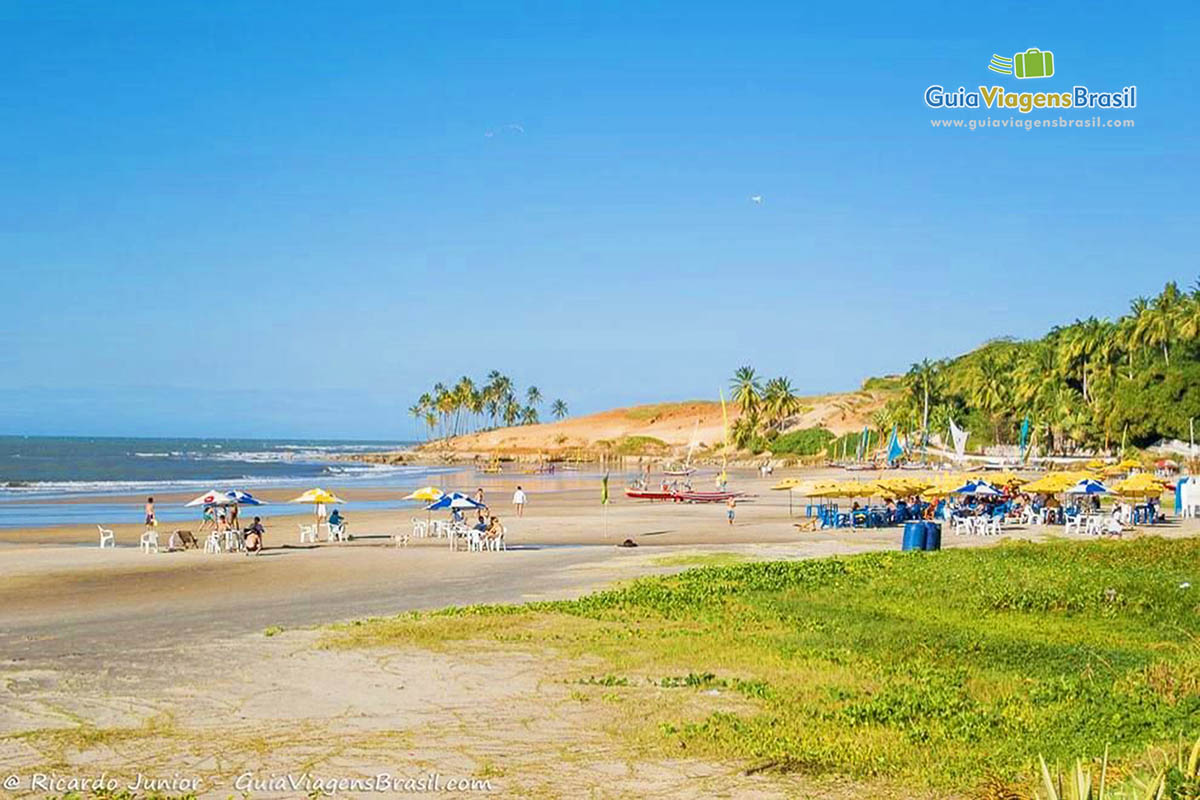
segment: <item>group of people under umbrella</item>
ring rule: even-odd
[[[203,507],[203,518],[200,529],[202,536],[207,530],[209,542],[205,549],[230,551],[241,550],[249,554],[261,552],[264,543],[265,527],[260,516],[254,516],[251,524],[242,527],[240,517],[241,506],[258,506],[266,504],[247,491],[233,489],[222,491],[213,489],[186,503],[184,507]],[[346,502],[329,491],[318,488],[314,488],[287,502],[313,505],[318,526],[322,524],[344,525],[344,519],[335,508],[333,515],[326,516],[326,506]],[[187,532],[177,531],[173,535],[169,547],[188,546],[189,542],[175,539]],[[193,538],[190,544],[197,544]]]
[[[1053,472],[1033,481],[1010,472],[990,475],[944,475],[928,479],[908,475],[871,481],[823,481],[809,484],[797,479],[786,479],[772,488],[819,500],[806,504],[806,516],[819,518],[822,527],[856,527],[898,523],[910,519],[950,519],[954,515],[1002,515],[1043,522],[1067,523],[1077,515],[1100,511],[1100,496],[1115,496],[1112,529],[1139,522],[1154,523],[1162,518],[1157,506],[1158,499],[1169,487],[1160,479],[1147,472],[1134,471],[1141,464],[1127,460],[1103,469],[1106,477],[1126,474],[1126,478],[1108,487],[1096,471]],[[885,498],[887,506],[861,507],[855,501],[849,513],[839,512],[833,498],[851,499]]]
[[[486,539],[502,537],[504,529],[498,516],[491,514],[488,506],[485,502],[483,488],[478,489],[474,498],[460,492],[444,492],[436,487],[426,486],[407,495],[402,499],[426,502],[427,519],[431,519],[434,511],[450,511],[448,523],[453,527],[466,528],[465,512],[475,511],[476,519],[470,529]]]

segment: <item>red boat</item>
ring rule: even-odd
[[[741,492],[717,491],[709,492],[685,491],[677,494],[676,497],[682,502],[705,503],[724,502],[732,498],[738,498],[745,494]]]
[[[677,495],[669,491],[641,489],[625,488],[625,495],[631,499],[662,500],[677,500]]]

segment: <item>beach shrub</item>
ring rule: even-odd
[[[662,440],[655,437],[636,435],[623,437],[614,443],[614,449],[618,455],[663,455],[670,451],[670,446]]]
[[[795,455],[804,456],[815,455],[825,450],[827,446],[836,437],[833,433],[822,427],[815,427],[793,431],[782,435],[770,442],[768,446],[772,453],[778,455]]]

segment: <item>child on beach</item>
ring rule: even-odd
[[[156,526],[155,507],[154,497],[148,497],[144,507],[145,511],[145,527],[150,528]]]
[[[728,523],[731,527],[734,525],[736,504],[735,498],[729,497],[726,503],[727,507],[727,515]]]
[[[512,502],[516,509],[516,513],[518,517],[523,517],[523,510],[527,500],[527,497],[521,486],[517,486],[512,498]]]
[[[245,550],[247,555],[260,552],[262,548],[262,540],[265,529],[261,522],[261,518],[256,516],[253,521],[252,525],[246,530],[245,545]]]

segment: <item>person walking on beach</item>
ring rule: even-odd
[[[487,508],[484,498],[484,491],[482,487],[479,487],[477,490],[475,499],[477,503],[485,509]]]
[[[735,517],[736,501],[734,497],[729,497],[726,503],[727,507],[727,516],[729,526],[734,526]]]
[[[518,517],[523,517],[523,510],[527,501],[527,497],[521,486],[517,486],[512,498],[512,502],[516,509],[516,513]]]
[[[145,512],[145,526],[148,528],[156,527],[155,504],[154,498],[152,496],[147,498],[144,508]]]

